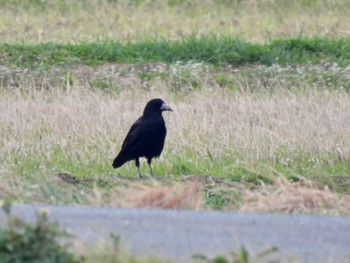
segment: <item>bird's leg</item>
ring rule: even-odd
[[[151,160],[153,159],[149,158],[147,160],[151,173],[152,177],[154,177],[153,172],[151,165]]]
[[[140,165],[139,158],[136,158],[135,160],[135,164],[138,170],[139,176],[142,180],[143,177],[140,171]]]

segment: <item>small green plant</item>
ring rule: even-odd
[[[222,87],[232,86],[234,82],[233,81],[231,77],[226,73],[219,73],[214,76],[214,79],[219,86]]]
[[[228,256],[219,255],[212,259],[207,258],[205,255],[194,255],[193,258],[205,263],[241,263],[258,262],[263,259],[266,255],[270,255],[278,250],[278,248],[274,247],[268,248],[264,250],[252,257],[248,250],[247,250],[245,246],[241,246],[241,248],[237,251],[232,253]]]
[[[6,224],[0,228],[0,257],[2,263],[40,262],[71,263],[78,263],[83,261],[68,251],[68,244],[64,245],[59,242],[59,239],[70,237],[68,234],[60,229],[57,223],[48,222],[47,212],[43,211],[37,215],[36,223],[32,224],[28,223],[16,216],[11,216],[11,206],[9,203],[5,202],[2,207],[6,218]]]

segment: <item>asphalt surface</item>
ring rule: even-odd
[[[196,212],[190,211],[162,210],[150,209],[121,209],[113,208],[44,206],[48,208],[50,220],[57,221],[66,229],[75,235],[75,241],[94,246],[110,241],[110,233],[120,234],[122,247],[137,255],[155,255],[185,262],[195,254],[202,254],[213,256],[239,250],[242,245],[252,254],[274,247],[278,247],[278,252],[268,255],[270,259],[277,259],[283,262],[294,262],[298,259],[302,262],[350,262],[350,216],[287,215],[275,214],[235,213],[209,211]],[[12,209],[12,213],[31,221],[43,206],[26,205],[15,205]],[[4,215],[0,213],[0,222],[3,222]]]

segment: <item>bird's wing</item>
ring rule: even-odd
[[[126,162],[130,160],[135,158],[134,154],[135,156],[134,149],[137,148],[138,143],[139,145],[140,136],[142,136],[142,117],[140,117],[131,127],[127,135],[124,140],[123,145],[122,143],[122,148],[118,155],[114,160],[112,164],[114,168],[117,168],[121,166]]]
[[[131,146],[135,144],[135,142],[139,139],[141,135],[142,125],[142,117],[140,117],[131,127],[122,145],[122,149],[126,149],[131,147]]]

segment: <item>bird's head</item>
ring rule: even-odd
[[[153,99],[148,102],[144,110],[144,114],[146,113],[153,112],[151,113],[156,112],[160,113],[164,111],[172,111],[174,110],[161,99],[159,98],[155,98],[157,99]]]

